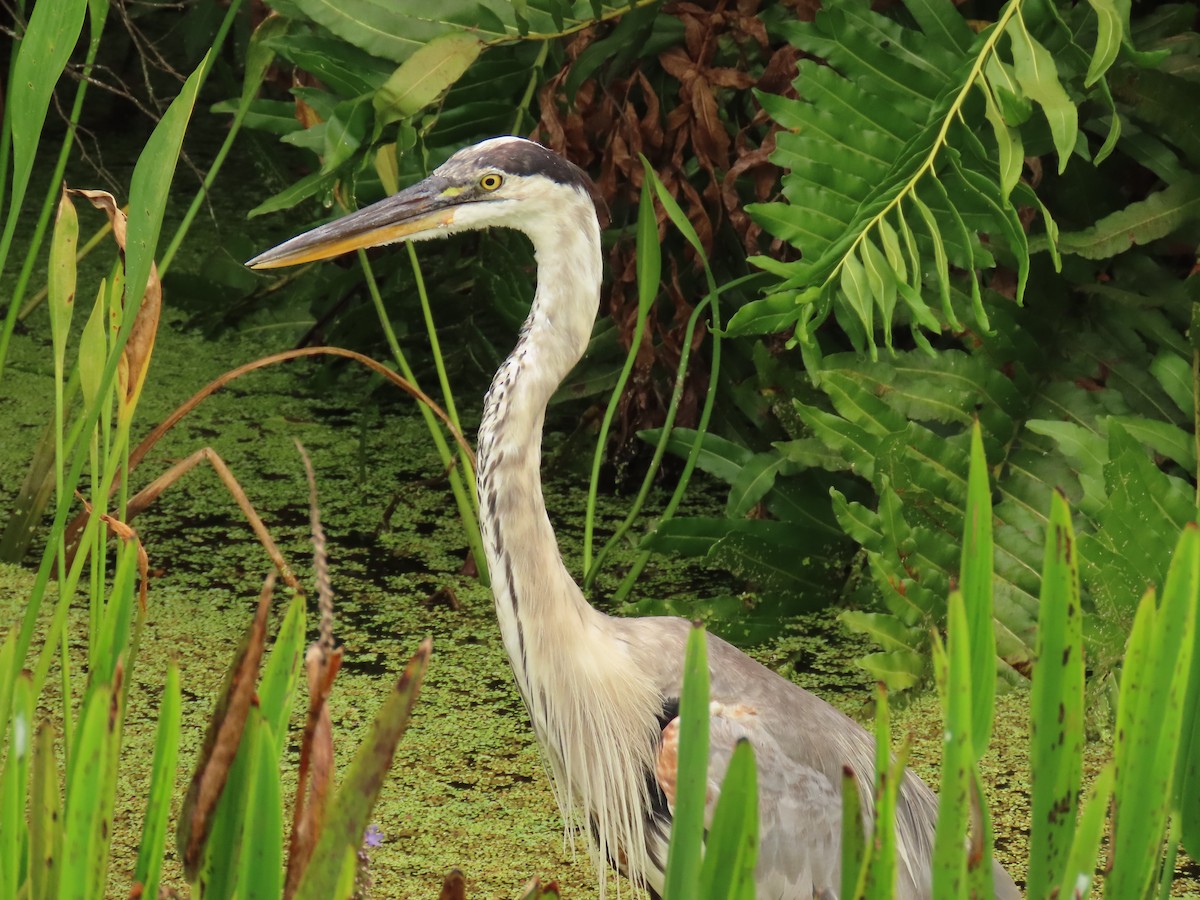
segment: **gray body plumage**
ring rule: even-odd
[[[477,483],[483,538],[502,638],[551,776],[570,840],[580,823],[605,896],[610,861],[626,873],[636,889],[661,890],[669,835],[671,789],[659,776],[665,729],[676,716],[689,623],[673,618],[624,619],[607,616],[589,605],[561,561],[539,482],[544,413],[552,393],[584,354],[597,311],[601,281],[600,232],[586,176],[571,164],[532,142],[506,136],[461,150],[424,182],[386,200],[286,243],[250,263],[262,266],[290,264],[364,245],[436,237],[464,229],[507,227],[522,230],[533,242],[539,272],[535,298],[515,349],[500,367],[487,394],[479,434]],[[850,766],[869,796],[874,764],[874,740],[862,727],[823,701],[715,637],[709,637],[710,719],[709,816],[734,745],[743,737],[752,741],[758,765],[760,842],[757,878],[759,900],[804,900],[836,897],[839,890],[841,783],[844,766]],[[927,898],[937,798],[922,781],[908,773],[900,792],[896,823],[898,900]],[[996,866],[997,897],[1019,897],[1006,872]]]

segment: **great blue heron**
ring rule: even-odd
[[[533,242],[538,269],[537,293],[515,349],[501,365],[486,396],[478,440],[477,482],[484,547],[493,582],[496,615],[517,684],[552,772],[554,791],[568,830],[577,813],[586,821],[589,846],[604,897],[609,859],[638,887],[661,892],[674,802],[674,742],[688,622],[672,617],[617,619],[592,608],[564,566],[544,504],[539,474],[544,413],[551,395],[585,352],[597,312],[602,273],[600,231],[587,177],[580,169],[535,142],[502,136],[459,151],[422,182],[347,216],[292,239],[247,263],[259,269],[319,260],[362,247],[439,237],[465,230],[506,227],[523,231]],[[835,897],[839,889],[841,780],[846,765],[868,786],[874,769],[874,740],[861,726],[828,704],[717,638],[709,637],[711,712],[709,816],[736,741],[748,737],[757,754],[761,825],[757,881],[759,898]],[[896,819],[899,898],[927,897],[937,798],[919,778],[908,773],[901,788]],[[993,874],[999,897],[1020,896],[999,865]]]

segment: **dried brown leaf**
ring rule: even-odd
[[[238,748],[251,704],[256,701],[255,686],[265,643],[267,621],[271,604],[274,576],[272,572],[262,590],[255,617],[235,655],[216,707],[210,721],[183,807],[177,832],[177,848],[187,879],[196,880],[214,814]]]

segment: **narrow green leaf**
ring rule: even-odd
[[[906,625],[893,615],[885,613],[871,613],[855,610],[846,610],[839,614],[838,619],[851,631],[870,636],[886,650],[900,650],[916,652],[924,645],[919,630]]]
[[[967,830],[970,819],[970,796],[973,768],[971,730],[971,676],[967,620],[961,592],[953,591],[949,597],[948,637],[945,650],[934,632],[934,664],[943,711],[945,735],[943,745],[942,772],[932,866],[934,900],[963,897],[967,889]]]
[[[1190,416],[1194,414],[1193,377],[1190,363],[1177,354],[1168,350],[1161,350],[1150,363],[1150,371],[1174,403],[1181,411]]]
[[[1168,235],[1183,225],[1200,217],[1200,177],[1191,176],[1103,218],[1088,228],[1081,231],[1060,235],[1059,246],[1062,251],[1090,259],[1105,259],[1121,253],[1136,245],[1143,245]]]
[[[897,232],[885,217],[879,220],[878,226],[882,247],[888,264],[894,272],[896,280],[902,283],[907,283],[909,278],[904,256],[901,251]]]
[[[106,354],[105,299],[107,295],[107,283],[105,279],[101,279],[95,303],[81,333],[79,349],[78,363],[82,396],[86,409],[90,409],[97,399],[106,361]]]
[[[1002,197],[1006,200],[1019,180],[1023,165],[1024,150],[1020,131],[1006,123],[986,80],[981,75],[977,82],[985,101],[985,115],[992,128],[998,145],[999,161],[999,180]]]
[[[1075,542],[1068,504],[1058,490],[1052,496],[1049,526],[1046,535],[1035,665],[1032,677],[1030,721],[1031,734],[1030,765],[1032,780],[1031,803],[1031,845],[1040,849],[1031,855],[1027,887],[1030,896],[1048,896],[1064,869],[1072,843],[1081,782],[1084,735],[1084,674],[1079,576]]]
[[[1104,765],[1089,789],[1075,832],[1070,854],[1059,883],[1057,897],[1075,900],[1086,900],[1095,874],[1100,847],[1113,788],[1114,774],[1114,764],[1110,761]]]
[[[181,716],[181,693],[178,661],[173,655],[169,660],[159,711],[150,783],[134,879],[143,889],[143,897],[157,897],[163,857],[166,851],[168,822],[176,778]]]
[[[267,722],[274,741],[276,762],[280,762],[287,739],[287,731],[303,658],[305,630],[305,600],[297,594],[290,603],[273,645],[264,663],[258,691],[260,709]]]
[[[743,738],[737,744],[722,782],[708,833],[698,885],[703,886],[704,897],[734,900],[752,900],[755,896],[755,871],[758,843],[758,800],[757,777],[754,751],[749,741]]]
[[[954,330],[961,330],[962,326],[956,316],[952,306],[949,279],[949,265],[945,247],[937,222],[930,209],[914,191],[908,197],[924,222],[934,250],[935,258],[935,273],[944,317]]]
[[[413,115],[431,104],[460,79],[483,50],[484,44],[469,32],[451,32],[437,36],[420,47],[399,66],[388,80],[375,94],[372,100],[378,125],[382,126]]]
[[[992,508],[987,463],[984,453],[980,424],[977,418],[972,429],[970,458],[960,573],[960,586],[966,611],[970,646],[972,729],[974,759],[982,758],[990,743],[995,696],[996,648],[993,618],[993,559]]]
[[[91,900],[104,895],[105,880],[109,841],[112,833],[111,808],[115,783],[110,779],[118,736],[116,728],[120,717],[120,691],[110,684],[93,681],[88,687],[72,747],[70,770],[67,776],[65,826],[59,896],[60,900]]]
[[[793,291],[774,294],[748,302],[739,308],[730,319],[723,333],[724,336],[739,336],[772,334],[793,329],[802,311],[802,300]]]
[[[865,832],[862,816],[862,802],[856,773],[848,766],[844,766],[842,780],[841,867],[841,889],[839,897],[854,900],[859,896],[859,886],[865,879],[868,858]]]
[[[338,172],[317,171],[305,176],[252,209],[247,215],[248,219],[271,213],[290,209],[310,197],[332,186],[337,179]]]
[[[676,798],[663,895],[664,900],[685,900],[699,895],[704,829],[704,817],[709,751],[709,679],[705,633],[702,626],[695,625],[689,635],[684,666],[684,678],[679,710],[680,724]]]
[[[55,365],[61,371],[65,357],[65,349],[74,306],[76,283],[76,268],[75,261],[78,238],[78,220],[74,206],[64,187],[61,195],[51,241],[47,289],[48,295],[47,300],[51,326]]]
[[[1164,592],[1163,606],[1177,615],[1186,609],[1181,627],[1190,630],[1190,636],[1184,631],[1181,648],[1181,666],[1186,665],[1183,660],[1190,656],[1189,673],[1176,675],[1183,683],[1180,702],[1182,711],[1177,754],[1172,815],[1178,815],[1183,845],[1192,853],[1200,851],[1200,537],[1195,524],[1188,524],[1176,550]]]
[[[1024,95],[1011,67],[1002,61],[994,51],[987,59],[984,68],[986,78],[995,93],[995,98],[1005,121],[1010,127],[1019,128],[1032,116],[1032,104],[1029,98]]]
[[[282,801],[279,765],[274,748],[277,742],[265,717],[253,709],[247,722],[245,741],[251,761],[248,780],[249,795],[246,808],[245,834],[253,836],[243,848],[237,898],[247,900],[279,900],[283,891],[284,868],[283,855],[284,838]]]
[[[1121,45],[1126,36],[1121,15],[1114,0],[1088,0],[1097,16],[1097,40],[1095,49],[1089,64],[1084,87],[1090,87],[1104,75],[1116,58]]]
[[[385,700],[361,745],[326,815],[326,822],[295,895],[300,900],[318,900],[347,895],[338,891],[346,863],[350,862],[350,877],[353,877],[353,863],[397,746],[407,727],[432,650],[432,641],[427,638],[409,661],[403,674]]]
[[[1041,107],[1048,122],[1059,160],[1058,170],[1060,174],[1064,171],[1075,146],[1078,132],[1078,115],[1076,107],[1060,81],[1053,57],[1048,50],[1031,35],[1026,28],[1022,16],[1019,12],[1010,21],[1006,31],[1009,37],[1013,55],[1015,76],[1024,92]]]
[[[30,799],[29,900],[53,900],[58,894],[58,877],[62,862],[62,803],[54,748],[56,735],[54,727],[47,721],[39,725],[35,744]]]
[[[905,0],[905,5],[922,30],[929,38],[961,55],[965,55],[973,42],[974,35],[963,16],[955,6],[947,0]]]
[[[892,322],[897,295],[897,281],[900,275],[892,269],[884,255],[869,237],[864,237],[861,247],[863,261],[871,294],[880,311],[886,346],[892,349]]]
[[[850,254],[845,257],[841,268],[840,285],[843,294],[862,327],[863,333],[873,359],[877,359],[877,351],[874,340],[873,306],[864,266],[854,254]]]
[[[3,896],[15,897],[27,853],[25,811],[29,774],[34,753],[34,697],[32,679],[29,673],[23,671],[17,677],[14,687],[11,727],[7,729],[7,751],[3,772],[0,776],[0,889],[7,891]]]

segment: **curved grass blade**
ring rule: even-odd
[[[981,427],[977,418],[972,426],[970,460],[964,522],[963,547],[960,566],[960,586],[965,606],[970,643],[971,695],[972,718],[971,725],[974,758],[978,760],[986,753],[990,741],[994,708],[996,673],[996,648],[993,615],[993,576],[994,554],[991,498],[986,459],[983,448]]]
[[[735,748],[721,786],[706,844],[699,882],[707,896],[719,900],[754,900],[758,839],[758,795],[755,756],[750,741],[742,739]]]
[[[680,725],[676,799],[663,896],[664,900],[685,900],[699,895],[704,833],[704,811],[708,770],[709,746],[709,679],[705,632],[702,626],[694,624],[689,635],[684,666],[684,678],[679,710]]]
[[[172,656],[169,661],[159,713],[149,791],[134,877],[135,884],[140,884],[145,897],[157,897],[172,797],[174,789],[180,734],[181,710],[181,693],[178,660]]]

